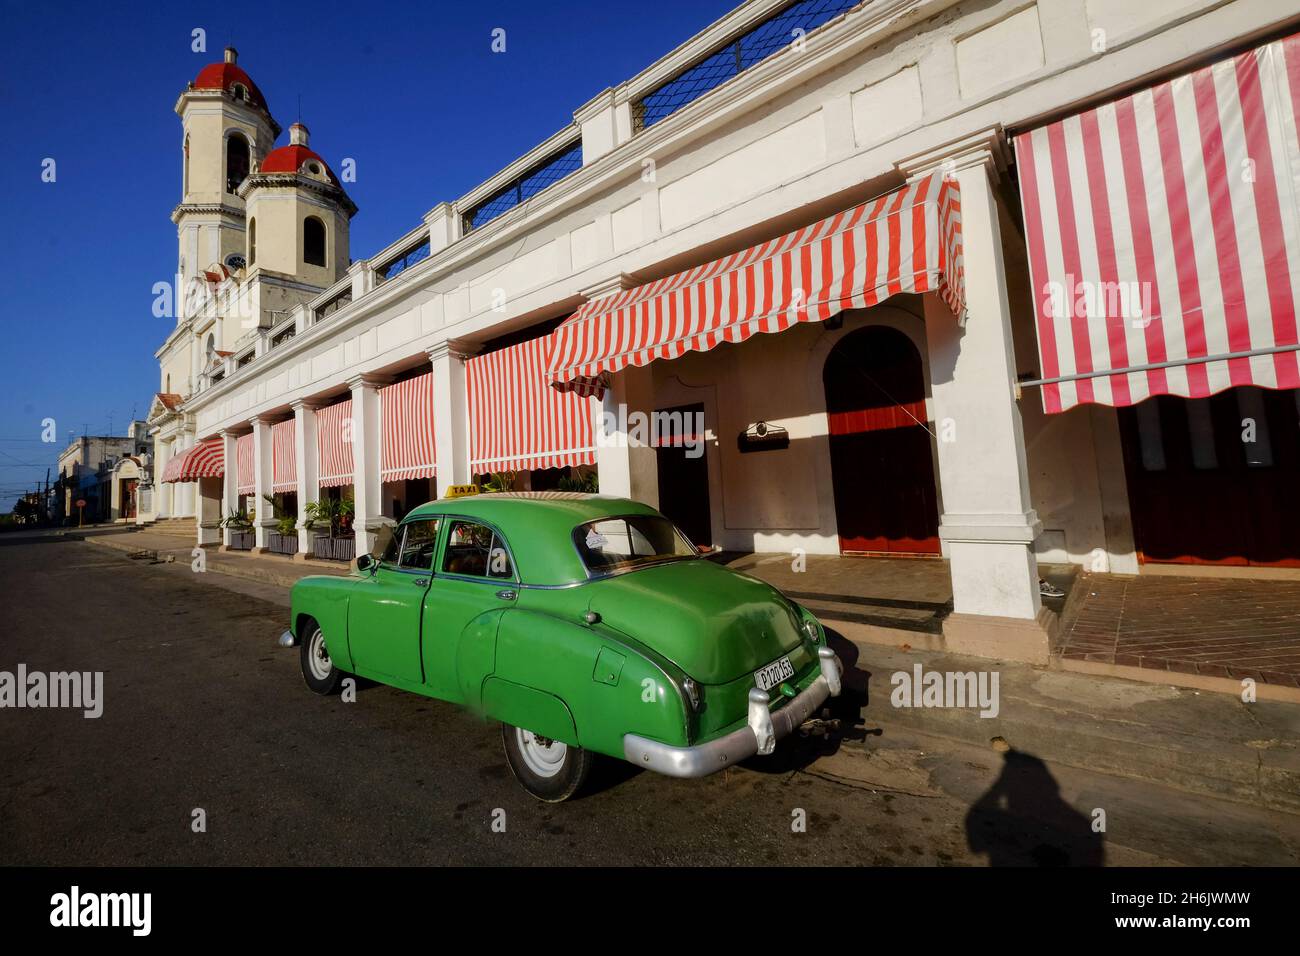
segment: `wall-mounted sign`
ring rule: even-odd
[[[790,442],[788,431],[784,427],[761,421],[748,426],[738,437],[738,447],[740,452],[745,453],[786,449]]]

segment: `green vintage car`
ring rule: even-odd
[[[362,555],[354,576],[308,576],[293,586],[291,627],[280,641],[299,646],[304,680],[317,694],[333,693],[348,673],[468,707],[501,722],[506,759],[517,780],[533,795],[545,801],[565,800],[581,788],[596,753],[622,758],[638,766],[677,777],[700,777],[775,748],[775,742],[806,722],[826,699],[840,692],[841,667],[814,615],[767,584],[704,559],[664,515],[636,501],[596,495],[545,492],[480,495],[434,501],[409,513],[375,555]]]

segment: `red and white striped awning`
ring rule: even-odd
[[[469,417],[470,466],[472,474],[517,470],[543,469],[596,464],[594,429],[595,402],[591,398],[550,388],[545,377],[548,338],[541,337],[469,359],[466,370]]]
[[[823,321],[846,309],[869,307],[897,293],[937,291],[957,314],[964,309],[959,192],[956,183],[937,174],[781,237],[687,271],[586,304],[553,333],[547,372],[548,381],[559,388],[600,395],[607,375],[629,365],[640,366],[660,358],[674,359],[689,351],[706,351],[724,342],[739,343],[758,333],[778,333],[800,322]]]
[[[1204,397],[1241,384],[1285,389],[1300,386],[1297,358],[1297,294],[1300,290],[1300,136],[1300,37],[1292,36],[1016,138],[1016,147],[1039,343],[1044,408],[1050,414],[1087,402],[1126,407],[1158,394]]]
[[[332,487],[353,484],[354,465],[352,435],[352,401],[351,398],[317,410],[316,416],[319,462],[319,487]]]
[[[162,481],[166,483],[196,481],[200,478],[211,477],[222,477],[224,473],[224,456],[223,439],[217,438],[200,442],[182,453],[173,456],[165,466]]]
[[[253,433],[237,437],[236,442],[237,476],[236,491],[237,495],[255,494],[255,457],[254,438]]]
[[[419,376],[386,386],[380,390],[382,426],[381,453],[381,481],[387,482],[432,477],[436,474],[436,463],[434,433],[433,378],[431,370]]]
[[[272,493],[296,492],[297,484],[296,441],[296,424],[294,418],[271,425],[271,437],[273,457],[272,480]]]

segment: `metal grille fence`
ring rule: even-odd
[[[637,129],[645,129],[778,51],[793,44],[801,35],[797,30],[807,34],[843,13],[861,4],[864,0],[797,0],[752,28],[730,43],[684,71],[640,99],[634,106],[633,114]]]
[[[582,143],[578,140],[516,178],[506,186],[474,206],[463,215],[463,226],[466,233],[487,223],[526,201],[556,182],[566,177],[580,168],[582,164]]]

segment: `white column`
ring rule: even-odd
[[[469,484],[472,480],[469,462],[469,431],[465,360],[463,353],[451,343],[444,341],[430,348],[428,352],[432,366],[434,406],[435,451],[437,458],[437,495],[443,498],[449,486]]]
[[[988,135],[970,139],[912,170],[917,177],[941,168],[958,183],[961,198],[966,314],[961,322],[934,293],[925,295],[925,319],[943,506],[940,535],[948,547],[955,611],[944,623],[945,646],[953,652],[1046,664],[1055,615],[1041,607],[1033,543],[1042,528],[1031,501],[1022,426],[1015,396],[1016,371],[997,197],[990,177],[997,177],[1001,133],[992,130]]]
[[[228,430],[221,433],[225,465],[222,492],[220,517],[224,519],[238,511],[238,495],[237,491],[238,479],[237,444],[238,437]],[[229,549],[231,541],[231,529],[223,526],[221,536],[222,551]]]
[[[378,530],[385,524],[382,507],[382,486],[380,478],[380,441],[379,386],[388,380],[368,376],[356,376],[348,381],[352,393],[353,427],[352,431],[354,464],[354,526],[356,537],[356,554],[369,552],[374,544]]]
[[[650,368],[629,366],[615,375],[596,413],[597,466],[601,493],[634,499],[655,507],[659,505],[656,450],[649,444],[648,428],[635,433],[636,414],[650,415],[654,409],[653,375]]]
[[[303,526],[308,504],[319,501],[319,450],[317,438],[316,405],[298,400],[291,403],[295,418],[295,451],[297,463],[298,535],[298,550],[293,559],[301,560],[314,554],[313,540],[315,532]]]
[[[170,517],[171,513],[170,501],[171,485],[163,483],[162,476],[171,456],[170,449],[170,442],[156,435],[154,441],[155,455],[153,473],[153,492],[154,496],[153,505],[155,520],[162,520]]]
[[[181,486],[182,506],[182,515],[188,517],[194,517],[197,525],[199,512],[198,505],[198,481],[193,481],[177,483]],[[198,444],[196,436],[192,433],[187,433],[184,441],[185,451],[192,450]]]
[[[255,475],[254,504],[256,519],[254,523],[255,537],[255,550],[259,553],[265,552],[269,546],[269,532],[276,524],[272,507],[263,496],[271,494],[273,474],[272,421],[261,418],[253,420],[254,448],[254,471]]]

